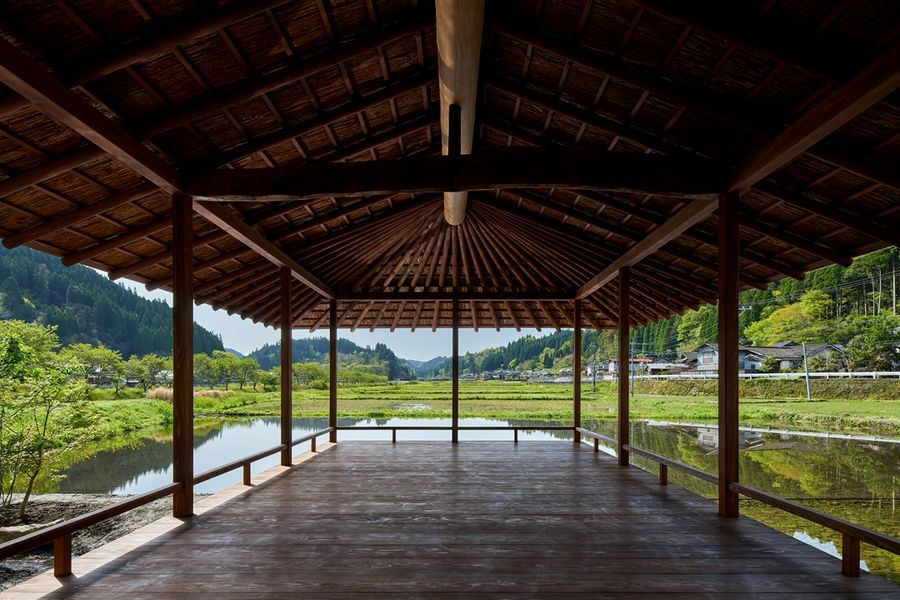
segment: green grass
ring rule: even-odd
[[[900,398],[825,399],[746,397],[741,399],[741,424],[747,425],[864,433],[900,437]],[[462,417],[566,420],[571,418],[571,387],[564,385],[489,381],[461,381],[460,386],[460,411]],[[414,382],[406,384],[341,387],[338,392],[340,416],[360,418],[411,417],[445,417],[450,415],[450,382]],[[654,395],[637,393],[631,401],[631,418],[673,421],[715,421],[717,417],[717,401],[715,395]],[[278,416],[280,409],[279,393],[232,390],[219,397],[196,397],[195,412],[203,416]],[[582,411],[585,419],[614,419],[616,415],[615,389],[609,381],[598,384],[596,393],[586,385],[582,395]],[[300,417],[327,416],[328,390],[301,389],[294,392],[294,415]]]

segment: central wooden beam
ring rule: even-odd
[[[339,301],[367,302],[396,301],[412,302],[445,301],[456,299],[462,301],[497,302],[511,301],[518,302],[528,301],[537,302],[569,302],[575,299],[574,291],[545,292],[511,291],[453,291],[449,292],[435,291],[401,291],[359,292],[338,290],[335,295]]]
[[[206,171],[194,176],[189,186],[191,195],[210,201],[280,201],[378,194],[486,190],[517,188],[571,188],[616,192],[626,192],[683,197],[716,197],[731,181],[730,168],[720,163],[703,159],[628,153],[595,152],[583,150],[528,148],[496,148],[472,155],[457,157],[423,157],[395,160],[338,163],[316,163],[269,169]]]
[[[243,243],[263,257],[279,267],[286,267],[290,269],[292,276],[326,298],[334,298],[335,294],[331,288],[293,259],[288,256],[285,252],[244,221],[235,213],[226,207],[215,203],[201,202],[194,199],[194,210],[210,222],[216,225],[233,237]]]
[[[113,158],[168,192],[174,192],[184,189],[179,176],[166,162],[58,80],[42,66],[4,39],[0,38],[0,81],[32,103],[34,107],[55,121],[73,130],[107,153]]]
[[[797,158],[815,144],[882,100],[900,87],[900,44],[896,44],[876,60],[807,113],[787,129],[745,160],[739,167],[729,188],[729,192],[743,194],[754,185]]]
[[[485,4],[485,0],[436,0],[436,34],[441,118],[442,154],[452,156],[451,137],[458,136],[457,154],[469,155],[472,150],[478,86],[478,78]],[[444,216],[449,225],[460,225],[465,217],[467,191],[447,191],[444,195]],[[451,109],[455,105],[459,110],[458,122],[451,119]]]
[[[592,294],[614,279],[623,267],[633,266],[694,225],[704,220],[717,209],[717,202],[713,199],[695,199],[683,207],[644,238],[633,245],[616,260],[579,289],[576,294],[576,298],[584,298]]]

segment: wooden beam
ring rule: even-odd
[[[115,159],[170,193],[184,189],[182,183],[176,171],[150,150],[54,77],[45,69],[4,39],[0,39],[0,81],[27,99],[41,112],[84,137]]]
[[[292,276],[326,298],[335,298],[334,293],[329,286],[324,283],[289,256],[280,248],[265,238],[256,230],[246,223],[235,213],[223,206],[215,203],[201,202],[195,199],[194,204],[196,212],[215,225],[228,232],[231,236],[245,244],[265,259],[279,267],[287,267],[292,271]]]
[[[729,192],[743,194],[754,185],[797,158],[815,144],[882,100],[900,87],[900,44],[896,44],[784,131],[746,159],[739,167],[729,188]]]
[[[618,273],[619,280],[618,291],[618,384],[617,389],[618,393],[617,410],[618,426],[617,445],[618,465],[623,466],[629,466],[629,454],[625,447],[630,441],[630,411],[629,402],[630,350],[629,346],[631,311],[630,298],[630,281],[631,275],[629,266],[623,266]]]
[[[739,210],[737,194],[723,194],[719,202],[718,218],[719,226],[719,279],[718,328],[718,427],[719,439],[718,464],[719,514],[726,517],[738,517],[738,495],[729,488],[730,484],[738,481],[739,467],[739,417],[738,360],[739,338],[739,298],[740,276],[738,262],[739,247],[738,242]]]
[[[281,465],[286,466],[292,465],[292,363],[292,330],[293,326],[292,311],[292,279],[290,270],[283,266],[280,270],[280,391],[280,423],[281,443],[284,447],[281,453]]]
[[[727,167],[719,163],[700,159],[628,153],[593,152],[582,150],[527,148],[499,148],[457,158],[443,157],[425,157],[394,160],[335,163],[320,162],[281,168],[245,170],[220,170],[197,173],[190,183],[190,193],[205,200],[230,201],[276,201],[376,194],[535,188],[544,189],[559,187],[612,191],[623,191],[682,197],[709,197],[720,193],[731,177]]]
[[[328,306],[329,324],[329,427],[332,428],[329,434],[329,440],[332,444],[337,442],[337,378],[338,350],[337,346],[338,336],[337,329],[338,325],[337,318],[337,300],[331,299]]]
[[[459,299],[453,299],[451,303],[452,349],[452,378],[451,401],[451,413],[452,443],[458,443],[459,419]]]
[[[441,112],[442,154],[451,156],[451,137],[459,135],[456,154],[469,155],[472,149],[477,98],[482,35],[485,5],[485,0],[436,0],[436,40],[438,56],[438,69]],[[459,225],[464,221],[467,196],[467,191],[447,191],[444,195],[444,212],[448,225]],[[457,107],[457,120],[451,119],[453,106]]]
[[[707,199],[695,199],[683,207],[639,242],[635,243],[617,259],[583,286],[576,293],[576,297],[582,299],[592,294],[615,278],[622,268],[634,265],[655,252],[661,247],[694,225],[707,218],[717,207],[717,202]]]
[[[193,318],[193,282],[192,265],[193,215],[191,198],[177,193],[173,198],[174,217],[173,222],[173,245],[175,249],[174,266],[175,270],[173,303],[173,481],[182,484],[173,496],[173,516],[180,518],[190,517],[193,513]]]
[[[576,429],[581,427],[581,379],[582,357],[582,300],[573,300],[574,307],[573,350],[573,427],[576,428],[573,434],[573,441],[578,445],[581,441],[581,433]]]

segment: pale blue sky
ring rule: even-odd
[[[392,333],[387,329],[370,332],[367,328],[354,331],[340,330],[338,336],[349,339],[362,346],[383,342],[402,358],[421,360],[427,360],[436,356],[449,356],[451,349],[450,330],[439,329],[435,334],[429,329],[412,331],[399,329]],[[265,344],[278,342],[280,335],[278,331],[229,314],[221,310],[217,311],[206,305],[194,307],[194,321],[215,333],[221,334],[225,346],[246,354]],[[477,351],[488,347],[501,346],[530,333],[535,336],[546,335],[546,331],[525,330],[518,332],[514,329],[503,329],[499,332],[492,329],[481,329],[477,333],[470,329],[461,329],[460,334],[460,353]],[[143,285],[121,279],[122,284],[143,297],[163,300],[171,305],[172,293],[159,290],[149,292]],[[305,330],[295,330],[293,334],[294,339],[327,335],[327,329],[311,333]]]

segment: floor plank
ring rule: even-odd
[[[897,598],[900,588],[876,576],[841,577],[839,560],[748,519],[720,519],[713,504],[675,486],[659,487],[654,477],[635,468],[619,468],[611,457],[568,442],[526,442],[515,445],[508,442],[465,442],[458,444],[418,442],[342,442],[297,468],[274,477],[183,524],[165,523],[113,560],[101,553],[80,560],[97,567],[42,597],[102,600],[124,597],[133,600],[177,597],[184,600],[245,598],[473,598]],[[31,598],[40,582],[25,583],[0,598]]]

